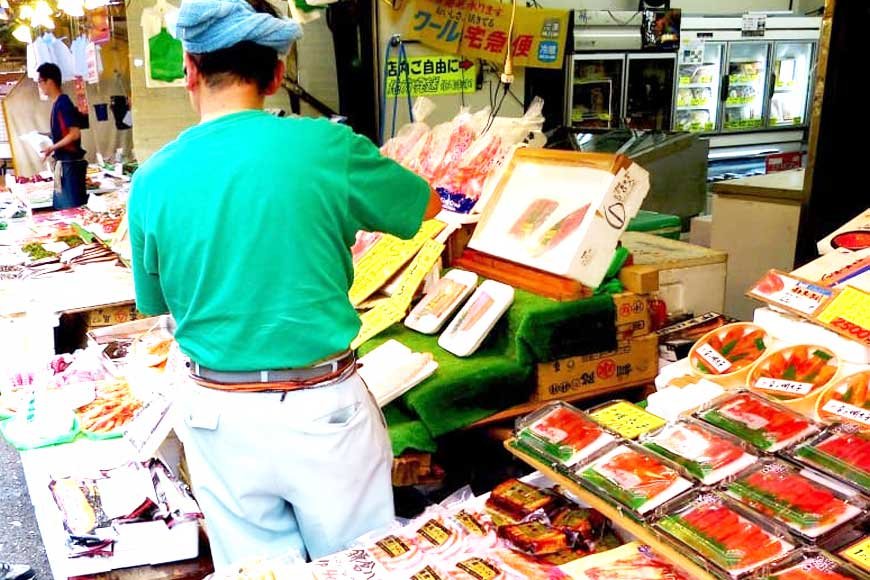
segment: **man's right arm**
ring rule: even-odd
[[[405,239],[413,237],[419,230],[422,220],[434,217],[441,208],[440,199],[425,180],[391,159],[384,157],[369,139],[348,131],[348,196],[351,216],[362,230],[383,232]]]

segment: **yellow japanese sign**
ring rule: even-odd
[[[618,401],[613,404],[594,412],[590,415],[596,422],[628,439],[634,439],[640,435],[661,427],[667,422],[663,419],[650,413],[633,404],[626,401]]]
[[[866,571],[870,571],[870,538],[864,538],[864,539],[854,544],[840,553],[841,556],[856,564]]]
[[[512,38],[508,38],[511,19],[511,4],[482,0],[412,0],[405,9],[410,11],[404,36],[445,52],[500,63],[504,62],[509,46],[514,66],[520,67],[561,68],[564,56],[569,13],[565,10],[541,9],[518,6]]]
[[[387,63],[386,70],[386,96],[389,98],[407,95],[410,87],[411,97],[467,93],[474,92],[478,66],[472,61],[456,55],[409,56],[405,62],[392,57]]]
[[[851,339],[870,345],[870,294],[854,287],[846,286],[841,292],[828,302],[816,316],[818,320],[836,332]]]

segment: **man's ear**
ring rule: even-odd
[[[265,93],[268,96],[275,94],[279,90],[282,85],[286,69],[286,65],[283,59],[279,58],[277,65],[274,72],[273,78],[266,90]]]
[[[197,88],[199,84],[200,76],[198,69],[194,60],[189,53],[185,52],[183,57],[184,65],[186,88],[188,91],[192,91]]]

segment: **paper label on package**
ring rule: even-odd
[[[857,565],[862,569],[866,571],[870,571],[870,537],[868,537],[840,552],[840,555],[851,562]]]
[[[647,412],[633,404],[624,401],[620,401],[594,412],[590,415],[596,422],[628,439],[634,439],[640,435],[662,427],[667,422],[663,419]]]
[[[870,426],[870,410],[864,409],[851,404],[835,400],[830,400],[821,408],[825,411],[839,416],[849,420],[858,422]]]
[[[845,287],[835,298],[831,300],[817,316],[817,320],[821,322],[836,332],[866,345],[870,345],[870,293],[851,287]]]
[[[760,389],[777,391],[787,393],[801,395],[806,395],[810,393],[814,385],[811,383],[800,382],[766,377],[761,377],[755,382],[755,386]]]
[[[487,536],[487,531],[474,515],[462,510],[455,515],[454,518],[468,533],[479,536]]]
[[[476,580],[492,580],[501,576],[503,572],[489,561],[481,558],[473,558],[457,563],[456,567],[465,572]]]
[[[703,359],[714,367],[718,373],[723,373],[730,369],[732,365],[722,354],[708,344],[703,344],[697,348],[696,351]]]
[[[442,546],[449,540],[452,534],[450,530],[443,525],[442,523],[435,519],[431,519],[417,530],[417,534],[434,546]]]
[[[437,573],[437,571],[430,566],[426,566],[426,567],[410,577],[410,580],[446,580],[442,576]]]
[[[376,546],[380,548],[389,556],[393,558],[401,556],[410,550],[409,546],[400,538],[394,535],[390,535],[377,542],[376,541]]]

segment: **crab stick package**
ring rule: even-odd
[[[866,578],[865,574],[851,565],[825,552],[812,548],[805,548],[773,566],[768,573],[760,577],[763,580],[855,580]]]
[[[762,328],[750,323],[734,323],[713,330],[699,340],[690,350],[689,357],[693,372],[727,386],[740,386],[749,369],[765,352],[771,341],[770,337]]]
[[[817,432],[818,428],[814,422],[800,414],[750,392],[743,391],[714,400],[707,409],[695,413],[700,419],[734,435],[760,450],[772,453],[788,447]]]
[[[807,414],[811,413],[815,402],[822,390],[833,380],[839,369],[840,361],[833,351],[821,346],[813,345],[794,345],[771,351],[757,364],[752,368],[747,379],[747,388],[764,396]]]
[[[712,485],[727,477],[734,475],[748,467],[757,460],[756,456],[748,452],[744,442],[697,422],[683,420],[670,424],[655,432],[641,437],[641,442],[644,447],[680,465],[689,473],[705,485]]]
[[[826,423],[840,422],[854,425],[863,430],[870,430],[870,371],[862,371],[839,378],[832,382],[821,394],[817,400],[815,410],[816,417]]]
[[[412,154],[425,140],[430,131],[430,127],[425,123],[425,119],[435,110],[436,106],[431,100],[425,97],[418,97],[415,101],[412,109],[414,122],[408,124],[399,129],[396,135],[387,141],[381,148],[381,154],[403,164],[407,164]]]
[[[796,534],[810,541],[815,541],[863,515],[865,506],[857,493],[850,497],[822,484],[819,477],[809,478],[810,473],[803,472],[780,460],[769,459],[760,463],[728,484],[726,493],[747,506],[786,525]]]
[[[469,356],[477,350],[492,330],[503,314],[508,310],[514,299],[514,291],[513,287],[491,280],[487,280],[480,285],[465,305],[451,322],[445,332],[439,337],[438,344],[447,351],[459,357]]]
[[[691,488],[693,484],[681,475],[678,471],[650,452],[640,447],[626,444],[610,450],[594,461],[577,469],[576,475],[582,483],[606,499],[611,499],[640,515],[645,514]]]
[[[870,492],[870,435],[859,431],[850,425],[833,426],[817,437],[796,448],[792,455],[797,461],[821,470],[839,479],[856,487],[866,493]]]
[[[614,549],[587,557],[562,566],[562,570],[567,573],[573,578],[581,578],[591,580],[638,580],[642,579],[657,580],[690,580],[690,577],[659,556],[650,548],[637,542],[630,542]]]
[[[750,511],[736,503],[718,495],[707,493],[689,496],[667,507],[668,513],[656,523],[656,527],[665,533],[698,562],[712,564],[730,578],[745,578],[765,565],[784,557],[795,549],[796,543],[786,531],[761,518],[756,517]]]
[[[572,406],[562,402],[554,402],[517,421],[515,432],[518,444],[524,449],[550,462],[571,466],[592,455],[607,445],[615,441],[615,437],[608,433],[584,413]]]
[[[475,289],[478,279],[477,275],[467,271],[454,269],[441,278],[410,312],[404,323],[407,327],[425,334],[434,334],[440,331],[443,326]]]

